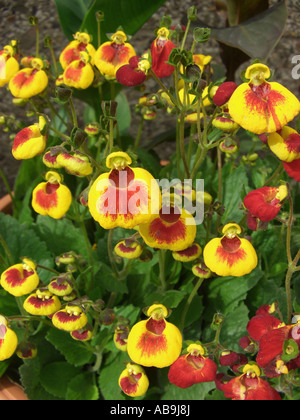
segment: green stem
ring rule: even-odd
[[[86,247],[87,252],[89,256],[90,264],[93,265],[94,259],[93,253],[92,250],[91,243],[89,239],[85,224],[83,220],[82,221],[81,216],[78,209],[79,204],[75,201],[73,201],[74,205],[75,212],[76,216],[76,219],[78,223],[82,233]]]
[[[179,110],[181,107],[181,106],[177,101],[175,97],[169,92],[169,90],[161,81],[150,68],[149,72],[156,81],[158,83],[165,93],[167,93],[170,98],[170,99]]]
[[[109,120],[109,152],[110,154],[113,148],[114,142],[114,120],[115,119],[111,118]]]
[[[218,200],[220,204],[222,201],[222,153],[218,146],[217,151],[218,169]],[[217,217],[216,228],[216,232],[218,232],[218,230],[220,222],[220,219],[221,217],[219,213]]]
[[[115,274],[117,279],[119,279],[119,272],[117,268],[113,252],[113,244],[112,242],[114,229],[110,229],[108,234],[107,245],[107,250],[111,266]]]
[[[50,130],[54,132],[55,134],[63,139],[64,139],[69,142],[71,141],[71,138],[68,136],[62,133],[54,128],[50,126],[49,129]]]
[[[269,179],[265,182],[264,186],[266,186],[272,183],[273,180],[277,178],[277,176],[279,176],[282,172],[284,168],[283,169],[283,165],[281,161],[279,165],[277,168]]]
[[[191,21],[189,18],[188,20],[185,32],[184,31],[184,35],[180,49],[183,50],[184,48],[187,37],[187,35],[189,31],[191,23]]]
[[[59,73],[58,72],[57,63],[54,52],[53,48],[52,43],[50,43],[49,48],[50,48],[50,52],[52,59],[54,67],[56,77],[58,77]]]
[[[179,139],[180,151],[181,157],[184,165],[187,178],[188,180],[190,177],[190,173],[188,165],[186,160],[185,153],[185,146],[184,142],[185,138],[184,133],[185,111],[181,111],[180,116],[180,122],[179,131],[180,141]]]
[[[161,284],[161,291],[163,292],[165,291],[167,287],[166,280],[165,266],[166,258],[166,250],[162,249],[160,249],[159,251],[158,249],[159,267],[159,276]]]
[[[74,104],[72,98],[69,99],[69,104],[71,111],[72,118],[73,124],[74,127],[78,127],[78,122],[75,109]]]
[[[49,267],[44,266],[40,264],[36,264],[36,267],[49,271],[57,275],[61,274],[56,270]]]
[[[0,233],[0,243],[2,246],[8,258],[9,262],[9,263],[11,266],[14,265],[14,259],[4,239]]]
[[[183,331],[185,320],[188,310],[195,296],[198,291],[204,280],[203,278],[199,278],[195,286],[187,300],[187,301],[182,313],[180,325],[180,331]]]
[[[140,140],[143,126],[144,121],[144,117],[142,114],[138,129],[137,137],[136,137],[134,145],[134,152],[136,151],[139,145]]]

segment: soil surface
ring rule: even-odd
[[[14,39],[18,39],[23,53],[30,56],[35,50],[35,28],[29,25],[28,16],[36,16],[39,21],[41,46],[41,53],[50,60],[48,49],[43,47],[43,41],[49,34],[52,38],[56,57],[68,42],[60,26],[55,4],[49,0],[0,0],[0,10],[1,14],[0,27],[0,49]],[[195,6],[197,10],[197,16],[204,26],[225,27],[225,18],[216,12],[215,1],[211,0],[204,1],[196,0],[168,0],[130,40],[139,55],[149,47],[154,37],[154,32],[164,14],[171,16],[174,25],[186,23],[186,10],[191,6]],[[269,62],[276,71],[275,75],[276,81],[283,84],[299,97],[299,81],[292,78],[292,70],[295,64],[292,63],[292,57],[300,53],[300,5],[298,0],[287,0],[288,12],[288,19],[284,34],[280,41],[270,55]],[[14,182],[20,163],[13,158],[11,152],[12,141],[17,131],[5,132],[0,125],[0,169],[4,174],[11,188],[13,188]],[[26,116],[24,108],[16,107],[12,102],[12,97],[9,91],[4,87],[0,89],[1,100],[0,105],[0,115],[13,116],[29,125],[34,121]],[[145,122],[142,140],[147,142],[159,134],[174,126],[174,120],[163,113],[154,120]],[[212,55],[214,64],[221,64],[219,53],[219,44],[211,38],[204,46],[204,51],[197,50],[196,52]],[[174,149],[173,143],[168,143],[161,147],[154,148],[162,159],[168,158]],[[132,110],[140,94],[132,90],[125,90]],[[136,135],[139,119],[133,112],[131,134]],[[0,197],[8,192],[3,181],[0,176]],[[272,0],[269,4],[276,4],[279,0]],[[153,85],[156,91],[158,85]],[[151,89],[151,83],[147,86]],[[241,72],[237,71],[237,76]]]

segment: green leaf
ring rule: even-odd
[[[86,14],[93,0],[54,0],[56,5],[60,23],[64,33],[69,40],[73,40],[73,35],[79,30],[84,17]]]
[[[48,249],[56,256],[68,251],[73,250],[74,252],[82,255],[88,259],[88,255],[82,233],[80,229],[75,227],[71,221],[65,218],[64,219],[56,220],[48,216],[44,216],[38,215],[35,227],[37,235],[47,244]]]
[[[95,0],[84,19],[81,26],[81,31],[85,30],[93,36],[93,42],[95,47],[97,47],[97,24],[95,15],[98,10],[104,13],[104,20],[101,24],[101,43],[107,41],[107,37],[106,34],[115,32],[120,25],[126,34],[132,35],[138,31],[141,27],[153,14],[158,8],[164,4],[166,0],[145,0],[141,2],[140,0],[128,0],[124,1],[114,0]]]
[[[207,382],[205,383],[196,384],[191,387],[184,389],[182,389],[172,384],[169,385],[166,392],[162,397],[162,400],[179,401],[183,401],[194,400],[203,401],[207,395],[211,390],[215,389],[215,382]]]
[[[48,331],[46,338],[65,358],[68,362],[76,367],[82,366],[91,362],[93,355],[82,343],[73,339],[67,332],[53,328]]]
[[[54,267],[53,259],[51,254],[47,249],[45,242],[40,239],[36,233],[25,224],[21,224],[11,216],[0,213],[0,234],[3,238],[11,255],[12,263],[16,264],[21,262],[21,258],[25,256],[42,265],[49,267]],[[38,269],[38,273],[42,282],[44,283],[48,283],[50,276],[48,271],[44,270]],[[5,255],[5,252],[0,244],[0,254]],[[0,270],[2,271],[8,267],[4,267],[0,262]]]
[[[233,312],[240,302],[246,299],[248,291],[252,289],[259,281],[263,277],[263,273],[258,267],[249,274],[242,277],[218,277],[211,280],[207,287],[207,295],[205,316],[208,321],[211,321],[215,312],[219,311],[223,315],[227,315]]]
[[[62,361],[54,362],[48,365],[44,366],[41,372],[41,383],[44,388],[50,393],[57,397],[61,398],[66,399],[67,392],[70,381],[77,375],[80,373],[80,370],[74,366]]]
[[[222,197],[224,197],[223,202],[224,208],[225,206],[225,211],[221,218],[223,224],[227,223],[231,221],[238,223],[243,216],[243,212],[239,209],[239,205],[243,199],[243,193],[244,189],[248,187],[248,180],[246,170],[244,166],[240,166],[227,175],[226,172],[226,167],[223,168],[223,173],[222,175],[224,180],[223,185],[223,190]]]
[[[238,25],[227,28],[212,28],[211,33],[211,37],[216,39],[221,42],[232,47],[238,48],[250,57],[264,61],[267,59],[282,35],[284,30],[287,18],[287,9],[286,2],[284,1],[277,4],[265,11]]]
[[[161,292],[154,292],[149,295],[145,298],[146,305],[149,306],[153,304],[154,302],[158,302],[164,305],[168,308],[176,308],[184,298],[187,295],[183,292],[178,290],[167,290],[162,296]]]
[[[125,400],[125,395],[121,390],[118,384],[118,379],[122,372],[125,368],[130,359],[127,352],[119,352],[118,354],[110,353],[101,368],[99,378],[99,387],[102,394],[105,400]]]
[[[66,394],[66,400],[70,401],[75,400],[87,401],[90,400],[98,400],[99,396],[99,392],[98,387],[94,384],[95,380],[95,375],[90,372],[85,372],[77,375],[69,381],[69,382]]]

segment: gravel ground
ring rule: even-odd
[[[19,39],[23,53],[30,55],[35,49],[35,29],[28,24],[28,16],[37,16],[40,24],[41,49],[43,40],[47,35],[51,35],[58,56],[60,49],[68,43],[60,27],[54,2],[47,0],[4,0],[0,0],[0,10],[1,14],[0,29],[1,48],[13,39]],[[203,1],[197,0],[168,0],[133,37],[131,41],[138,53],[142,53],[151,43],[154,37],[154,31],[164,13],[172,17],[173,24],[185,23],[186,13],[187,8],[193,5],[197,10],[199,19],[208,26],[222,27],[225,25],[224,18],[216,13],[214,0]],[[292,78],[291,73],[293,66],[291,61],[293,56],[300,54],[300,5],[298,0],[287,0],[289,15],[284,35],[279,42],[270,57],[270,62],[276,70],[276,81],[282,83],[298,96],[299,90],[299,81]],[[0,167],[7,178],[11,189],[20,163],[11,156],[11,147],[12,141],[0,126]],[[146,123],[143,138],[149,141],[155,135],[159,134],[169,127],[173,120],[166,118],[166,115],[162,115],[155,120]],[[24,114],[24,110],[12,105],[11,96],[3,87],[1,93],[0,113],[5,115],[14,114],[19,118],[28,121]],[[218,43],[212,40],[205,44],[205,51],[198,51],[214,56],[213,61],[216,65],[220,63]],[[168,157],[172,149],[167,145],[156,150],[162,158]],[[132,91],[127,91],[129,103],[133,106],[140,94],[136,96]],[[131,133],[136,133],[138,120],[133,116]],[[0,197],[7,192],[0,177]],[[276,4],[278,0],[271,0],[270,4]],[[43,48],[43,52],[46,56],[48,51]]]

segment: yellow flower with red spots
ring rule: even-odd
[[[88,176],[93,172],[93,168],[88,157],[80,152],[68,153],[64,152],[57,154],[55,164],[60,166],[64,168],[67,172],[73,175],[80,177]]]
[[[38,58],[35,58],[30,61],[31,66],[20,70],[10,79],[9,84],[9,89],[12,95],[18,98],[27,99],[37,95],[43,92],[46,88],[48,84],[48,77],[46,73],[43,69],[44,65],[42,60]]]
[[[8,324],[6,319],[4,316],[0,315],[0,361],[3,361],[10,358],[14,353],[16,350],[18,343],[18,339],[16,334],[13,330],[8,327]]]
[[[114,252],[119,256],[123,258],[132,259],[139,258],[143,251],[143,248],[141,244],[137,241],[129,238],[121,241],[117,243],[114,249]]]
[[[94,62],[94,56],[96,51],[94,47],[91,43],[90,36],[86,33],[82,32],[78,32],[74,35],[74,40],[69,43],[60,54],[59,61],[64,71],[73,61],[80,60],[80,52],[84,52],[88,53],[91,58],[91,64],[95,63]]]
[[[31,342],[23,342],[19,344],[16,351],[16,355],[20,358],[25,360],[34,358],[37,354],[37,348],[35,344]]]
[[[224,234],[222,238],[215,238],[208,242],[205,247],[203,252],[204,262],[210,270],[220,276],[234,276],[239,277],[250,273],[257,265],[257,261],[258,261],[256,252],[251,243],[246,239],[238,236],[241,232],[240,226],[234,223],[229,223],[224,226],[222,233]]]
[[[162,206],[162,207],[158,215],[147,223],[139,225],[139,232],[148,246],[153,248],[166,249],[174,251],[181,251],[187,249],[193,244],[196,234],[196,224],[192,215],[184,209],[181,209],[175,205],[171,206]]]
[[[136,52],[131,44],[127,42],[127,38],[126,34],[122,31],[118,31],[111,36],[111,41],[108,41],[102,44],[97,50],[94,57],[95,65],[99,70],[101,74],[109,78],[114,79],[116,75],[117,70],[122,66],[128,64],[131,57],[136,56]]]
[[[276,82],[267,82],[271,75],[270,70],[265,64],[257,63],[248,67],[244,76],[250,81],[247,83],[243,83],[235,89],[230,98],[228,104],[228,110],[233,120],[245,129],[257,134],[270,133],[279,130],[296,116],[300,111],[300,102],[290,91],[280,84]]]
[[[19,71],[19,64],[16,58],[15,59],[15,54],[14,47],[11,45],[6,45],[0,52],[0,87],[2,87],[9,83],[10,79]]]
[[[149,381],[147,376],[144,370],[141,366],[134,364],[128,363],[126,367],[121,374],[119,378],[119,385],[123,392],[127,395],[131,397],[139,397],[143,395],[147,392],[149,385]]]
[[[91,64],[89,63],[90,57],[86,52],[80,52],[80,55],[78,59],[71,62],[66,68],[63,74],[63,81],[65,85],[79,89],[87,89],[92,83],[94,79],[94,71]]]
[[[74,340],[84,342],[91,340],[93,336],[93,331],[85,326],[85,327],[78,330],[72,331],[71,330],[70,335]]]
[[[12,153],[15,159],[19,160],[24,159],[29,159],[37,155],[42,153],[45,149],[47,141],[46,130],[46,119],[42,116],[39,117],[39,122],[24,128],[15,136],[13,143],[12,149]]]
[[[296,130],[288,126],[284,126],[279,131],[272,133],[268,136],[268,145],[273,153],[282,161],[287,162],[291,162],[296,159],[300,159],[300,136]]]
[[[127,344],[129,332],[130,331],[129,326],[123,323],[124,324],[117,325],[115,328],[113,339],[115,345],[117,349],[123,351],[127,351]]]
[[[52,320],[53,325],[57,328],[66,331],[70,332],[74,331],[79,330],[85,327],[88,321],[87,315],[83,311],[80,306],[68,304],[65,308],[58,311],[53,315]]]
[[[141,321],[134,325],[130,331],[127,342],[127,352],[133,362],[143,366],[151,366],[161,368],[169,366],[178,358],[181,352],[182,344],[182,336],[178,328],[173,324],[166,321],[165,319],[168,315],[168,310],[163,304],[154,304],[148,308],[147,313],[148,319]]]
[[[193,261],[198,258],[199,258],[202,253],[202,249],[199,244],[195,243],[192,244],[192,245],[187,248],[180,251],[173,251],[172,254],[173,258],[178,261],[185,262]]]
[[[26,311],[27,312],[32,315],[46,316],[50,316],[56,312],[61,308],[61,303],[58,297],[52,294],[49,290],[45,289],[38,289],[36,292],[27,297],[24,302],[23,306]]]
[[[32,206],[35,211],[39,214],[44,215],[48,215],[55,219],[59,219],[63,217],[68,210],[72,202],[72,195],[70,191],[66,186],[61,183],[61,176],[57,173],[53,171],[48,171],[45,177],[47,182],[43,182],[37,185],[33,191],[32,196]]]
[[[147,170],[137,167],[131,167],[132,160],[128,154],[123,152],[115,152],[107,156],[106,165],[111,171],[102,174],[95,180],[90,189],[88,197],[88,207],[93,218],[105,229],[110,229],[118,226],[130,229],[151,219],[158,211],[160,204],[160,190],[157,182]]]
[[[27,258],[22,259],[22,263],[16,264],[10,267],[1,274],[0,283],[3,288],[9,293],[16,297],[25,295],[32,292],[35,288],[36,289],[39,283],[39,277],[36,271],[36,264],[31,260]]]

